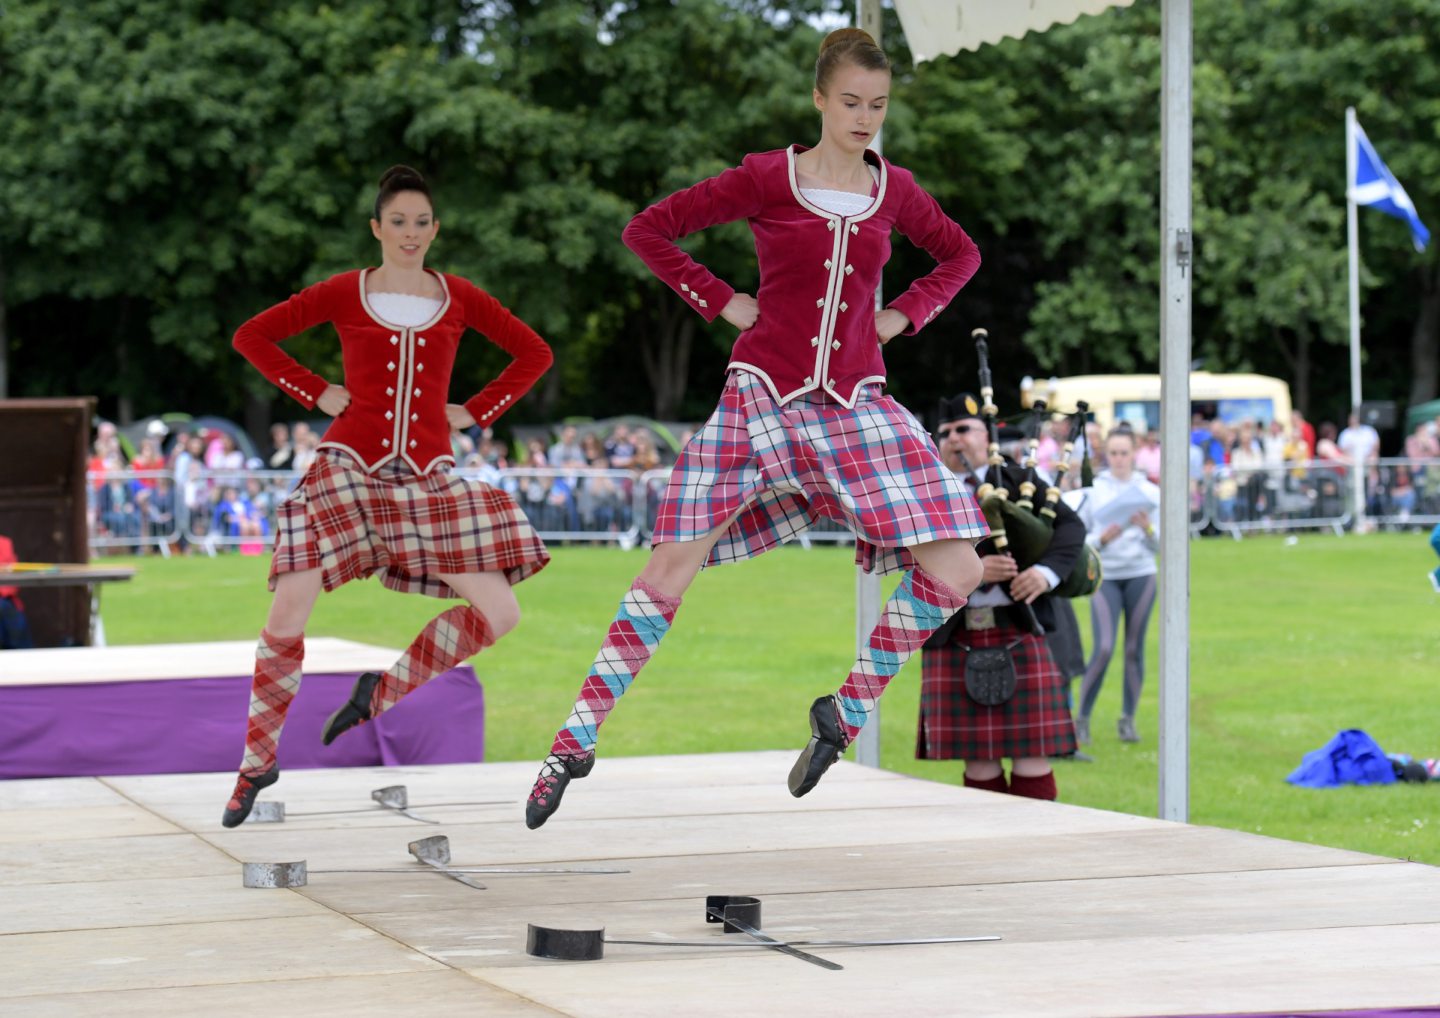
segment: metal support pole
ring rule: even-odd
[[[1346,136],[1346,191],[1348,266],[1351,411],[1359,415],[1362,398],[1359,295],[1359,257],[1358,216],[1353,187],[1356,176],[1356,163],[1355,128],[1357,121],[1354,107],[1347,107],[1345,124]],[[1363,531],[1365,506],[1364,485],[1365,464],[1355,464],[1351,472],[1353,508],[1353,532]]]
[[[1162,18],[1161,345],[1161,591],[1159,769],[1159,817],[1180,822],[1188,821],[1189,763],[1189,657],[1189,446],[1191,335],[1191,199],[1190,178],[1192,158],[1192,0],[1163,0]]]
[[[856,650],[857,657],[880,618],[881,589],[879,576],[856,568]],[[855,742],[856,761],[862,765],[880,767],[880,705],[877,700],[874,710]],[[873,37],[878,45],[882,45],[881,0],[856,0],[856,24]],[[883,283],[877,286],[875,298],[877,312],[883,307]],[[881,132],[877,132],[871,146],[878,154],[882,151]]]

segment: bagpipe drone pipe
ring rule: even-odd
[[[1034,497],[1040,482],[1036,459],[1041,427],[1049,411],[1043,400],[1033,403],[1027,430],[1026,456],[1022,465],[1027,476],[1020,486],[1020,497],[1012,501],[1003,479],[1004,458],[1000,452],[998,410],[993,400],[993,383],[988,358],[988,332],[978,328],[971,334],[975,339],[980,378],[981,412],[989,437],[987,480],[977,488],[976,498],[994,537],[996,552],[1011,554],[1020,572],[1038,563],[1045,555],[1053,539],[1061,482],[1070,469],[1075,447],[1074,435],[1083,435],[1088,405],[1081,401],[1070,417],[1071,428],[1052,482],[1046,487],[1043,500],[1037,505]],[[1051,593],[1064,597],[1083,597],[1094,593],[1102,578],[1099,555],[1088,543],[1083,545],[1072,567]],[[1089,457],[1083,457],[1080,477],[1084,480]]]

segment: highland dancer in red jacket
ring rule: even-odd
[[[382,249],[381,267],[336,274],[242,324],[233,345],[269,380],[306,407],[335,417],[305,478],[280,507],[269,585],[275,596],[259,642],[243,761],[222,821],[227,828],[244,822],[259,791],[277,780],[276,750],[288,708],[300,684],[304,627],[320,592],[376,573],[389,589],[465,600],[432,620],[390,670],[360,676],[349,700],[330,716],[322,736],[325,743],[393,706],[404,695],[494,642],[517,625],[520,611],[511,586],[541,570],[549,553],[510,496],[489,486],[452,477],[451,430],[492,424],[526,392],[553,362],[548,344],[494,298],[464,279],[424,269],[424,257],[439,228],[428,187],[416,170],[395,166],[382,177],[370,227]],[[462,405],[447,403],[456,351],[467,328],[478,331],[515,358],[496,379]],[[331,384],[280,350],[279,342],[328,321],[341,341],[345,384]]]
[[[873,571],[905,573],[838,693],[815,699],[810,711],[811,738],[788,777],[791,794],[804,796],[857,735],[890,678],[935,629],[960,608],[982,575],[971,541],[988,533],[973,500],[912,415],[884,393],[883,346],[899,334],[912,335],[939,314],[980,265],[976,246],[909,174],[867,148],[884,121],[891,78],[888,60],[867,33],[846,28],[827,36],[817,61],[814,100],[823,120],[819,143],[747,156],[739,166],[670,196],[634,217],[623,240],[657,276],[709,322],[720,316],[739,329],[718,409],[682,451],[660,506],[650,559],[624,598],[564,727],[559,729],[527,802],[526,825],[537,828],[554,813],[570,780],[591,772],[598,729],[670,627],[684,593],[702,566],[740,560],[773,548],[823,517],[840,521],[856,534],[858,563]],[[755,238],[761,280],[757,296],[735,292],[677,246],[676,240],[708,226],[747,219]],[[874,297],[895,228],[934,257],[937,267],[877,313]]]

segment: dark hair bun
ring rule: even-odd
[[[374,208],[374,219],[379,219],[386,205],[400,192],[418,192],[425,195],[433,203],[430,188],[419,171],[402,164],[397,164],[387,169],[380,177]]]
[[[379,187],[382,191],[389,190],[417,189],[422,190],[427,188],[422,174],[410,167],[402,164],[397,164],[386,170],[381,176],[379,182]]]
[[[861,43],[874,48],[879,48],[873,37],[867,32],[861,29],[852,27],[848,27],[833,30],[822,40],[818,53],[822,56],[829,47],[839,44]]]
[[[830,80],[837,68],[845,64],[852,64],[866,70],[881,71],[891,71],[888,58],[869,33],[859,28],[841,28],[829,33],[821,43],[816,63],[815,88],[823,94],[827,93]]]

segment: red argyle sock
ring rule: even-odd
[[[385,672],[372,695],[370,716],[375,717],[394,706],[399,700],[429,680],[463,662],[480,650],[493,644],[494,639],[487,621],[481,611],[468,604],[452,607],[430,621],[392,668]]]
[[[1005,774],[1003,772],[992,778],[980,780],[973,779],[967,774],[964,778],[964,786],[989,791],[1003,793],[1011,790],[1007,787]]]
[[[242,773],[255,774],[267,771],[275,764],[278,744],[289,707],[300,685],[304,646],[303,634],[290,637],[278,637],[262,630],[257,647],[256,662],[252,686],[244,754],[240,768]]]
[[[582,756],[595,748],[600,726],[650,657],[669,628],[682,600],[667,595],[638,578],[622,600],[618,612],[607,633],[565,726],[557,731],[550,753],[561,756]]]
[[[964,596],[917,566],[905,574],[894,594],[886,603],[879,620],[867,639],[850,673],[838,691],[841,719],[849,743],[853,742],[891,679],[928,637],[967,602]]]
[[[1057,800],[1058,792],[1053,771],[1040,776],[1026,776],[1012,773],[1010,781],[1010,794],[1034,799],[1047,800]]]

